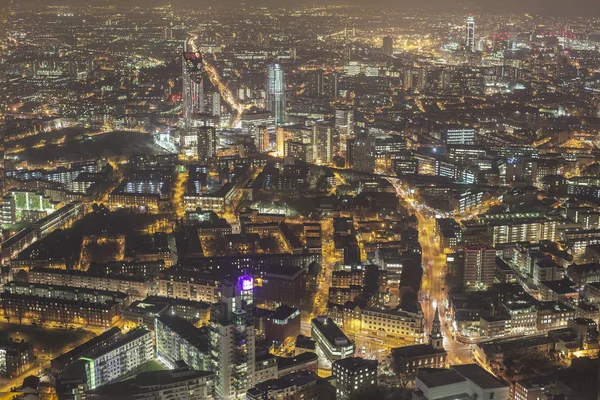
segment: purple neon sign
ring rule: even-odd
[[[247,275],[239,277],[238,282],[238,283],[243,291],[252,290],[253,290],[253,279],[250,275]]]

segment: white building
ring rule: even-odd
[[[135,370],[145,363],[154,359],[153,335],[151,331],[144,329],[137,329],[130,332],[112,344],[102,348],[89,356],[81,360],[87,361],[85,368],[88,389],[92,390],[107,383],[111,382]]]
[[[495,377],[476,364],[469,364],[465,365],[456,365],[447,370],[420,370],[416,380],[416,389],[412,397],[413,400],[469,399],[481,399],[508,400],[509,396],[509,385],[505,382]]]

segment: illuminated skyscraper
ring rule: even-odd
[[[475,24],[474,17],[470,15],[467,19],[466,28],[466,49],[473,52],[476,50],[475,45]]]
[[[219,304],[215,305],[211,314],[211,320],[209,338],[209,349],[212,367],[215,372],[215,390],[216,398],[226,400],[238,399],[245,394],[247,390],[255,384],[255,340],[254,323],[252,318],[254,305],[253,300],[253,279],[249,276],[241,276],[236,283],[224,281],[220,287],[221,297]]]
[[[315,78],[315,88],[317,96],[321,96],[325,94],[325,79],[324,70],[320,69],[316,71]]]
[[[270,64],[267,66],[266,85],[266,108],[274,114],[275,124],[279,125],[283,124],[285,120],[286,104],[285,80],[284,71],[280,64]]]
[[[362,172],[373,173],[375,166],[375,139],[369,135],[368,132],[359,132],[356,137],[348,140],[346,148],[346,160],[348,168]]]
[[[393,54],[393,41],[392,37],[387,36],[383,38],[383,51],[386,56],[392,56]]]
[[[201,163],[208,164],[210,160],[216,157],[217,153],[218,142],[215,127],[205,126],[203,127],[197,127],[197,144],[198,148],[197,150],[198,158]]]
[[[339,152],[340,139],[339,132],[334,126],[324,123],[318,123],[313,126],[313,137],[312,141],[313,149],[313,154],[315,161],[325,164],[329,164],[333,163],[333,159]]]
[[[184,52],[182,57],[183,73],[183,88],[182,92],[183,102],[183,116],[185,128],[188,128],[194,125],[198,115],[202,113],[204,108],[203,83],[203,62],[201,52]]]

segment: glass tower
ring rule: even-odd
[[[286,94],[285,91],[285,80],[284,71],[280,64],[270,64],[267,66],[266,85],[266,107],[269,111],[273,112],[276,125],[281,125],[285,120]]]

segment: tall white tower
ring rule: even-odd
[[[280,64],[270,64],[267,66],[266,83],[266,108],[270,111],[274,113],[275,125],[282,125],[285,121],[286,103],[285,80],[285,76],[284,71]]]
[[[467,19],[466,26],[466,49],[469,51],[473,52],[476,50],[475,45],[475,24],[474,17],[470,15]]]

